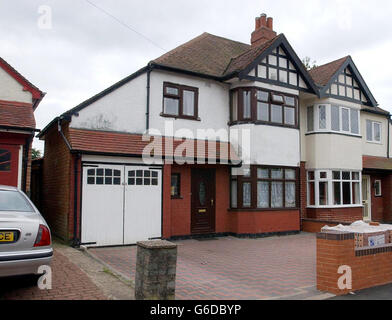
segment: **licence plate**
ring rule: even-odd
[[[14,242],[15,238],[14,240],[14,232],[0,232],[0,243],[3,243]]]

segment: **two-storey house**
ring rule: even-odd
[[[38,106],[45,94],[37,88],[11,66],[4,59],[0,58],[0,185],[6,185],[18,187],[28,194],[30,193],[31,159],[31,150],[33,138],[37,130],[34,115],[34,111]]]
[[[130,244],[145,239],[208,235],[258,236],[293,233],[301,230],[301,219],[310,229],[317,221],[346,222],[363,218],[362,191],[363,155],[380,157],[375,160],[388,162],[388,143],[385,130],[389,130],[389,114],[380,109],[350,57],[345,58],[308,72],[284,35],[273,31],[273,20],[264,14],[257,18],[250,45],[205,33],[152,61],[145,67],[53,120],[38,136],[46,142],[43,166],[43,212],[54,232],[64,239],[73,240],[75,245],[113,245]],[[384,171],[376,172],[370,165],[366,169],[370,190],[376,177],[386,177]]]

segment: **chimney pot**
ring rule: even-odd
[[[255,31],[252,32],[251,39],[251,43],[252,47],[256,47],[261,45],[267,41],[271,40],[271,39],[275,38],[277,33],[273,30],[273,18],[271,17],[267,17],[267,15],[263,13],[259,16],[261,17],[256,17],[255,22]]]
[[[255,22],[255,30],[259,29],[261,26],[261,24],[260,17],[256,17]]]
[[[262,14],[260,17],[260,27],[263,26],[265,26],[266,28],[267,24],[267,16],[266,14]]]
[[[269,29],[273,30],[273,19],[272,17],[268,17],[267,21],[267,25],[266,25]]]

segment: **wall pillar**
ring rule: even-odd
[[[177,252],[177,245],[164,240],[159,240],[157,241],[145,241],[137,243],[137,259],[135,285],[135,298],[138,300],[175,300],[175,282],[176,274]]]

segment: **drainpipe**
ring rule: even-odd
[[[146,108],[146,131],[150,130],[149,129],[149,125],[150,107],[150,84],[151,72],[152,68],[151,63],[149,63],[147,73],[147,85],[146,89],[147,93]]]
[[[80,239],[78,238],[77,231],[77,224],[78,194],[78,161],[80,158],[80,153],[76,153],[78,154],[75,154],[74,163],[74,218],[73,220],[74,226],[73,234],[74,234],[72,246],[75,247],[79,247],[80,245]]]

